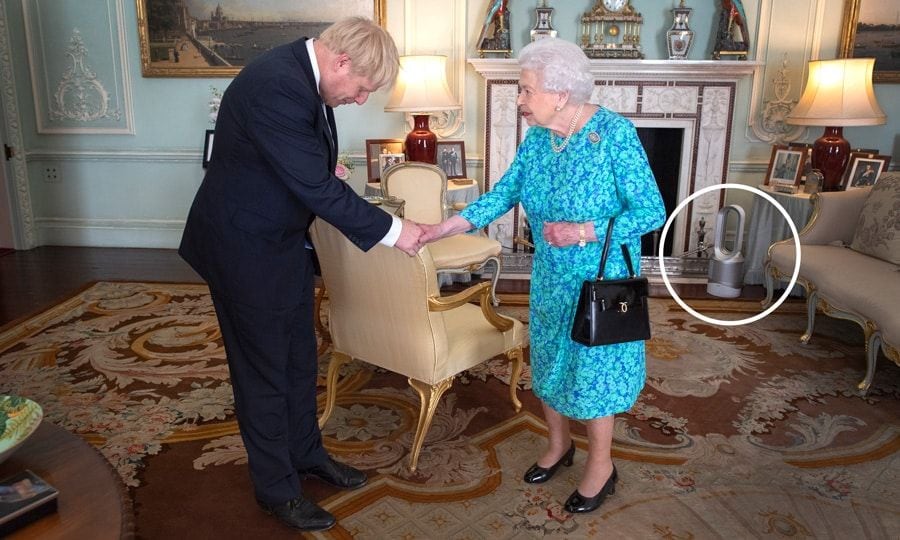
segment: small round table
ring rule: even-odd
[[[93,540],[128,538],[134,538],[134,519],[131,500],[119,476],[98,450],[79,437],[45,420],[28,440],[0,465],[0,480],[29,469],[59,491],[57,512],[40,518],[12,533],[10,539],[39,539],[89,538]]]

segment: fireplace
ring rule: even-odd
[[[654,165],[665,181],[664,192],[668,212],[697,189],[726,182],[736,85],[739,80],[752,74],[761,63],[729,61],[600,60],[591,60],[592,71],[595,75],[595,88],[591,101],[628,117],[638,129],[652,162],[659,158],[660,148],[680,140],[680,151],[664,152],[666,163],[677,163],[677,174],[672,174],[671,165]],[[527,127],[518,114],[516,99],[519,70],[517,61],[505,59],[469,59],[470,64],[485,78],[485,101],[484,113],[485,141],[484,189],[489,190],[510,164]],[[719,191],[699,197],[676,217],[667,239],[666,253],[677,256],[696,247],[697,237],[689,232],[697,229],[701,217],[710,225],[724,198],[724,191]],[[506,251],[512,254],[522,253],[514,238],[523,236],[524,215],[517,207],[489,227],[489,235],[501,241]],[[656,259],[644,246],[645,265],[653,269]],[[650,142],[651,135],[664,138],[659,142]]]

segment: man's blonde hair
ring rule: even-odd
[[[378,87],[393,85],[399,70],[399,54],[392,38],[386,31],[370,20],[362,17],[349,17],[335,23],[322,32],[319,39],[333,54],[347,54],[351,60],[352,72],[357,75],[365,77]]]

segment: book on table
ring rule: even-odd
[[[58,490],[28,469],[12,476],[0,480],[0,537],[3,537],[24,526],[44,516],[56,512],[57,506]]]

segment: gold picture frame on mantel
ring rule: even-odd
[[[900,42],[900,26],[896,22],[896,0],[846,0],[845,5],[840,48],[840,57],[845,58],[875,57],[873,76],[873,83],[900,83],[900,56],[898,46]]]
[[[208,13],[205,7],[211,4],[200,0],[136,0],[139,44],[142,73],[144,77],[235,77],[243,66],[270,48],[291,42],[301,37],[315,37],[330,24],[341,18],[354,15],[368,17],[384,28],[386,0],[347,0],[340,2],[324,2],[320,0],[269,0],[262,9],[255,0],[222,0],[213,4],[218,6]]]

